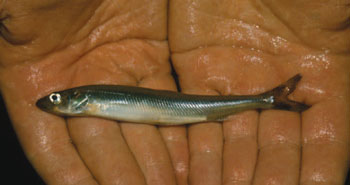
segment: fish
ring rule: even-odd
[[[140,87],[117,85],[89,85],[77,87],[57,92],[53,92],[46,96],[39,99],[36,103],[37,107],[46,112],[65,117],[96,117],[119,121],[137,123],[160,125],[180,125],[204,122],[210,122],[223,121],[231,115],[248,110],[254,110],[277,109],[296,112],[302,112],[311,107],[301,102],[291,101],[288,97],[296,88],[298,83],[302,77],[299,73],[285,82],[269,91],[256,95],[201,95],[185,94],[177,92],[164,90],[158,90]]]

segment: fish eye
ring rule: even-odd
[[[52,93],[49,97],[50,101],[54,104],[56,105],[57,104],[61,103],[61,95],[58,93]]]

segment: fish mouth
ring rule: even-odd
[[[37,100],[36,105],[39,109],[43,110],[47,110],[48,106],[47,104],[48,98],[46,97],[42,97],[44,98],[39,98],[41,99]]]
[[[41,99],[37,100],[36,105],[40,110],[50,113],[57,114],[57,112],[55,111],[57,108],[56,106],[51,103],[48,96],[44,96],[46,97],[40,98]]]

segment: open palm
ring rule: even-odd
[[[0,86],[14,127],[28,158],[47,184],[134,184],[311,184],[343,184],[349,158],[349,99],[350,77],[349,54],[350,32],[345,20],[350,11],[346,3],[322,5],[315,1],[308,2],[202,1],[143,1],[139,0],[129,1],[49,1],[36,0],[31,2],[5,1],[0,4],[1,35],[0,42]],[[94,118],[62,118],[41,111],[34,106],[37,99],[53,91],[89,84],[122,84],[160,89],[177,90],[171,71],[170,57],[179,79],[181,92],[193,94],[258,94],[274,87],[299,72],[304,77],[290,98],[313,106],[302,114],[284,111],[270,110],[261,112],[249,111],[234,115],[223,123],[202,123],[189,126],[166,127],[127,123],[117,123],[113,121]]]

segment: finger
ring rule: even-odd
[[[258,116],[258,112],[254,111],[248,111],[231,116],[229,120],[223,123],[224,140],[223,163],[223,185],[250,185],[252,182],[258,150],[257,145],[257,136]]]
[[[195,124],[188,127],[188,138],[190,154],[189,177],[189,184],[221,184],[222,170],[222,160],[223,138],[222,127],[221,123],[198,123],[200,124]],[[218,94],[215,90],[206,87],[203,83],[202,79],[198,77],[201,70],[197,70],[196,73],[191,72],[196,70],[197,65],[193,65],[196,61],[197,56],[192,53],[185,53],[183,54],[177,54],[173,55],[173,58],[175,69],[178,73],[182,90],[183,93],[202,94]]]
[[[188,184],[189,162],[189,155],[186,126],[173,126],[169,127],[165,126],[163,127],[159,127],[160,132],[165,143],[172,161],[173,169],[174,167],[177,183],[179,185],[186,185]]]
[[[189,156],[186,126],[159,126],[159,130],[164,141],[167,149],[169,153],[172,163],[173,168],[175,171],[176,180],[178,185],[184,185],[188,184],[188,179],[189,160]],[[163,89],[176,91],[174,80],[170,75],[166,74],[167,75],[157,75],[150,77],[146,78],[139,83],[139,86],[146,87],[155,87]]]
[[[259,152],[255,174],[254,179],[254,184],[270,184],[293,185],[293,184],[297,185],[299,182],[300,146],[300,117],[298,113],[275,110],[268,111],[263,111],[260,116],[259,123],[258,140]]]
[[[31,101],[30,99],[35,99],[36,94],[32,98],[24,99],[18,93],[22,94],[21,90],[11,91],[5,88],[3,92],[7,106],[8,111],[12,121],[15,130],[26,155],[36,170],[47,184],[57,185],[59,184],[76,185],[82,184],[91,185],[98,185],[84,164],[71,142],[64,119],[43,112],[35,107],[35,101]]]
[[[195,124],[188,127],[188,138],[190,154],[190,159],[189,184],[221,184],[222,170],[222,158],[223,138],[222,127],[221,123],[202,123],[198,124]],[[191,51],[187,53],[173,55],[174,66],[179,76],[182,92],[190,94],[217,94],[217,92],[211,88],[207,88],[206,80],[203,80],[203,76],[207,77],[205,73],[207,69],[205,68],[199,70],[197,64],[200,64],[198,57],[203,57],[192,53]]]
[[[302,117],[302,154],[301,175],[300,184],[337,184],[341,185],[344,184],[346,174],[348,166],[349,154],[349,111],[348,100],[344,97],[332,97],[316,104],[309,110],[304,113]]]
[[[176,177],[175,179],[173,164],[183,163],[184,158],[187,152],[180,154],[181,151],[186,151],[186,146],[183,146],[183,140],[186,140],[186,136],[182,133],[184,128],[179,127],[178,129],[175,127],[164,128],[163,133],[167,136],[173,132],[180,134],[176,137],[180,138],[180,141],[170,143],[168,139],[167,145],[164,142],[162,136],[156,126],[127,123],[123,123],[121,126],[124,136],[146,178],[147,184],[176,184]],[[174,90],[176,89],[173,79],[169,74],[170,72],[170,66],[162,70],[162,74],[157,74],[143,78],[139,83],[139,86],[151,88]],[[173,145],[170,144],[176,143],[178,148],[174,149]],[[172,156],[179,157],[170,159],[169,152]],[[172,149],[168,152],[169,148]]]
[[[138,166],[136,161],[133,156],[123,138],[119,126],[116,122],[94,118],[72,118],[68,120],[69,130],[72,138],[78,150],[80,155],[94,176],[100,184],[146,184],[142,173]]]
[[[190,184],[198,185],[203,184],[211,185],[212,184],[221,184],[221,172],[223,140],[222,135],[222,128],[221,123],[201,123],[199,124],[191,125],[188,130],[189,136],[189,140],[190,156],[190,167],[189,180]]]
[[[176,180],[174,175],[172,166],[170,158],[165,145],[160,134],[158,130],[155,126],[130,123],[122,123],[121,125],[122,131],[127,143],[135,157],[141,169],[145,176],[147,184],[158,185],[176,184]]]

